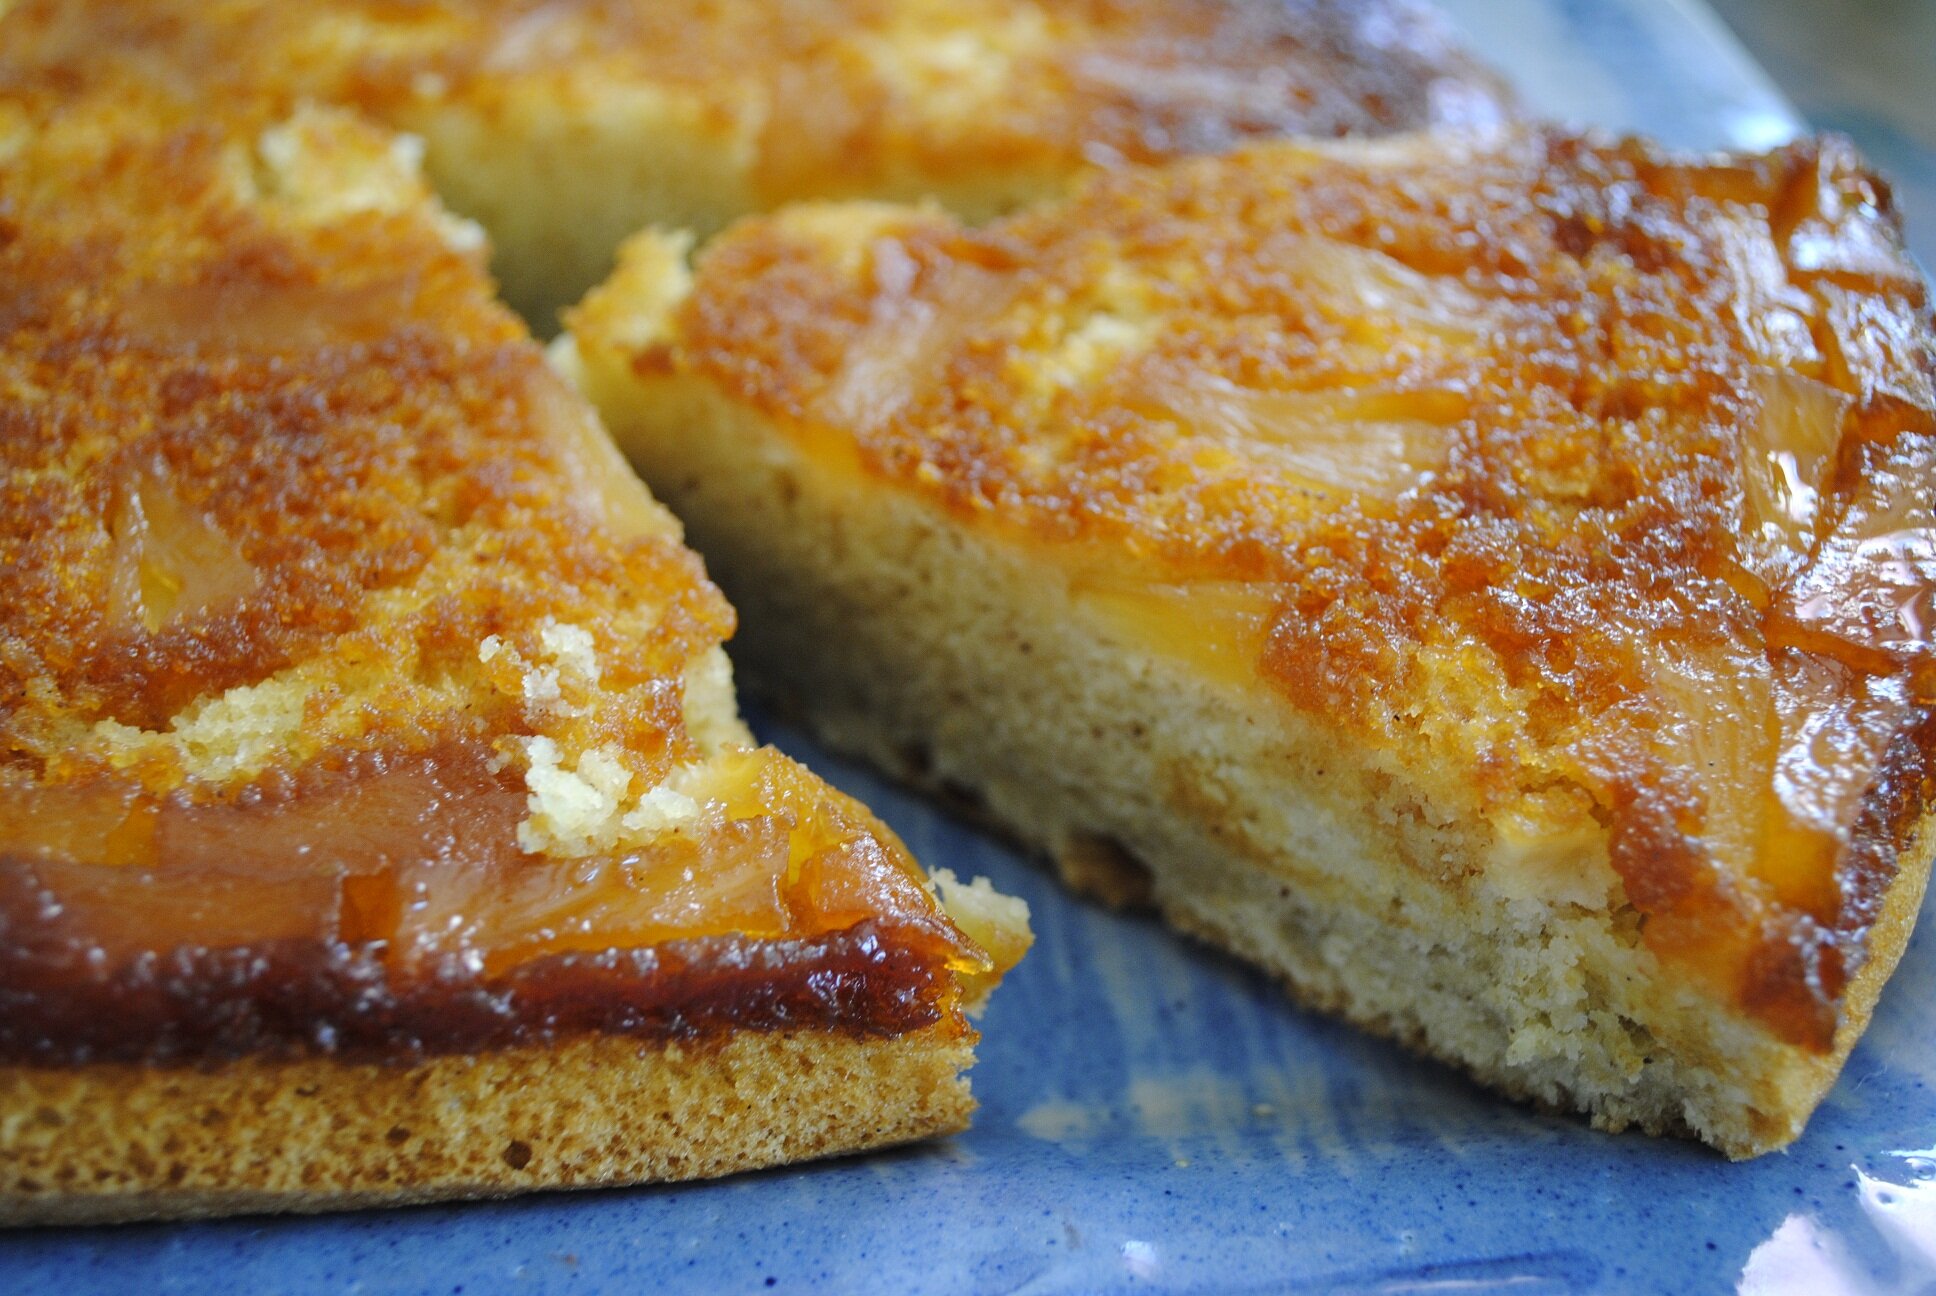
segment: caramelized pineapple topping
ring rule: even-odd
[[[1936,677],[1936,350],[1926,289],[1905,258],[1886,189],[1834,138],[1754,158],[1681,160],[1640,144],[1528,131],[1326,147],[1287,144],[1096,181],[1070,199],[973,230],[931,211],[807,207],[736,228],[704,249],[664,327],[631,358],[638,374],[691,373],[764,414],[822,463],[912,491],[972,526],[1058,557],[1076,597],[1230,687],[1257,687],[1423,771],[1460,770],[1477,813],[1520,855],[1597,823],[1647,942],[1792,1041],[1825,1050],[1895,859],[1929,804]],[[618,293],[580,309],[580,345],[596,345]],[[647,239],[633,248],[617,283],[665,251]]]
[[[0,423],[0,1059],[61,1063],[302,1049],[384,1052],[477,1048],[587,1029],[684,1036],[711,1029],[822,1028],[888,1035],[936,1024],[962,1032],[963,984],[997,969],[952,923],[894,836],[863,809],[745,734],[721,649],[733,615],[677,532],[489,287],[475,231],[438,210],[393,139],[333,110],[222,119],[131,113],[128,101],[23,97],[26,135],[0,155]]]

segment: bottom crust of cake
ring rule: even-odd
[[[1657,958],[1641,939],[1639,915],[1613,892],[1601,903],[1503,885],[1488,864],[1497,843],[1453,775],[1427,785],[1377,755],[1340,742],[1301,716],[1141,644],[1090,608],[1051,563],[1025,546],[980,535],[933,507],[812,460],[758,418],[688,379],[649,382],[592,372],[582,378],[655,491],[677,511],[743,617],[734,655],[754,683],[789,697],[822,739],[921,785],[976,802],[982,814],[1058,865],[1078,887],[1117,902],[1148,900],[1173,923],[1282,977],[1299,999],[1450,1062],[1514,1097],[1588,1114],[1597,1126],[1694,1135],[1739,1158],[1790,1143],[1833,1082],[1907,941],[1930,870],[1928,823],[1905,848],[1830,1052],[1793,1047]]]
[[[83,1224],[273,1212],[318,1212],[560,1189],[696,1179],[904,1143],[965,1128],[974,1105],[964,1073],[972,1061],[973,1035],[945,1021],[902,1036],[875,1040],[819,1032],[743,1033],[712,1041],[660,1043],[607,1035],[478,1055],[439,1056],[409,1065],[314,1059],[245,1059],[202,1067],[115,1065],[0,1068],[0,1226]]]

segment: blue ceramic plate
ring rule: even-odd
[[[970,1134],[913,1150],[684,1187],[538,1196],[509,1202],[327,1217],[44,1232],[0,1238],[0,1292],[342,1293],[645,1290],[1063,1292],[1117,1291],[1562,1292],[1928,1293],[1936,1287],[1936,925],[1927,920],[1842,1079],[1793,1150],[1737,1166],[1694,1144],[1608,1136],[1495,1099],[1448,1071],[1293,1007],[1264,979],[1152,925],[1078,905],[1006,850],[780,728],[766,734],[878,808],[923,859],[1027,897],[1039,944],[993,1001],[974,1083],[983,1105]],[[1565,119],[1647,131],[1682,146],[1769,145],[1796,130],[1794,116],[1704,8],[1674,0],[1458,0],[1450,6],[1479,49],[1516,78],[1534,107]]]

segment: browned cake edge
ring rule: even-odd
[[[737,1033],[717,1041],[660,1044],[607,1035],[486,1054],[437,1057],[409,1066],[317,1060],[242,1059],[207,1070],[105,1065],[71,1068],[0,1067],[0,1226],[86,1224],[271,1212],[319,1212],[569,1188],[696,1179],[887,1146],[965,1128],[974,1106],[963,1071],[972,1063],[973,1035],[947,1022],[886,1040],[817,1032]]]

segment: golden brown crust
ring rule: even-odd
[[[322,749],[420,745],[467,705],[499,732],[528,718],[516,695],[449,698],[435,682],[478,673],[479,644],[495,633],[532,655],[545,618],[584,628],[599,656],[603,699],[586,728],[621,736],[644,778],[693,753],[666,683],[731,631],[731,613],[669,521],[634,487],[623,517],[583,479],[606,465],[573,463],[569,421],[587,419],[513,317],[492,299],[475,254],[451,246],[414,178],[385,176],[389,141],[339,118],[304,118],[296,145],[357,160],[321,183],[399,185],[395,205],[333,215],[299,175],[277,177],[263,119],[116,136],[113,116],[84,108],[61,116],[0,170],[9,220],[0,265],[10,289],[0,378],[9,420],[0,469],[0,645],[0,758],[15,772],[69,781],[103,769],[75,750],[75,739],[102,721],[162,731],[196,699],[312,665],[315,699],[286,765],[297,768]],[[206,564],[152,540],[163,510],[222,547],[239,574],[227,585],[143,600],[140,581],[178,585]],[[190,770],[139,767],[137,772],[168,787]],[[365,682],[369,662],[385,663],[387,681]],[[394,718],[366,726],[366,708]]]
[[[638,376],[692,375],[762,416],[814,456],[922,496],[966,525],[1031,544],[1122,603],[1164,647],[1203,655],[1197,638],[1237,645],[1238,673],[1414,770],[1456,770],[1484,811],[1595,817],[1610,834],[1613,866],[1655,949],[1793,1042],[1826,1052],[1873,913],[1929,793],[1936,589],[1936,344],[1926,289],[1904,254],[1887,190],[1840,140],[1808,141],[1763,157],[1688,160],[1640,144],[1529,130],[1497,139],[1406,141],[1328,148],[1283,145],[1095,181],[1072,199],[973,231],[931,211],[810,208],[743,225],[707,246],[677,317],[626,356]],[[573,327],[595,348],[623,296],[590,299]]]
[[[911,173],[944,183],[965,172],[1064,175],[1104,162],[1154,160],[1287,133],[1334,135],[1497,120],[1509,99],[1502,82],[1459,50],[1436,15],[1410,0],[1218,0],[1180,5],[1161,0],[916,0],[843,0],[806,6],[735,0],[703,6],[584,0],[412,5],[366,0],[317,5],[156,3],[77,4],[23,0],[8,18],[10,53],[31,84],[68,86],[123,74],[207,100],[269,99],[285,109],[306,99],[358,106],[396,124],[451,105],[488,117],[521,92],[538,88],[570,100],[596,86],[617,97],[641,92],[674,100],[693,123],[727,144],[753,140],[752,183],[762,202],[872,192]]]
[[[146,115],[177,118],[248,111],[284,115],[306,102],[344,106],[424,141],[426,166],[448,204],[488,228],[503,294],[541,332],[609,270],[612,248],[637,229],[658,225],[709,234],[741,215],[802,197],[936,198],[972,220],[1054,193],[1094,167],[1207,151],[1286,132],[1325,135],[1497,120],[1507,109],[1503,85],[1459,50],[1438,18],[1415,0],[822,0],[807,4],[744,0],[488,0],[484,3],[342,0],[293,6],[269,0],[22,0],[0,20],[0,90],[56,102],[99,91],[143,102]]]
[[[881,1042],[811,1033],[740,1035],[701,1047],[592,1037],[564,1044],[392,1066],[324,1060],[232,1062],[207,1070],[101,1066],[70,1070],[0,1067],[0,1115],[8,1154],[0,1160],[0,1225],[93,1223],[273,1211],[313,1212],[559,1188],[699,1178],[883,1146],[964,1128],[973,1105],[959,1072],[971,1062],[972,1039],[932,1029]]]

